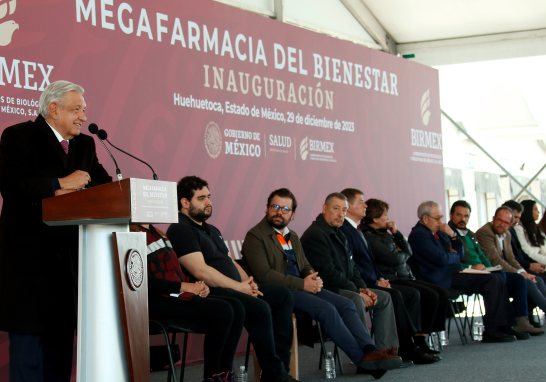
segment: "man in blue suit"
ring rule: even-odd
[[[418,214],[419,220],[410,233],[408,240],[413,252],[413,256],[418,266],[423,280],[445,288],[463,288],[483,295],[485,308],[483,342],[511,342],[516,340],[511,327],[516,323],[514,312],[510,303],[507,289],[501,276],[496,274],[474,274],[462,273],[461,259],[464,255],[463,244],[448,224],[442,222],[440,205],[433,201],[425,201],[418,207]]]
[[[347,198],[348,208],[344,223],[340,229],[346,237],[356,265],[364,282],[372,288],[388,293],[392,299],[400,347],[398,354],[405,360],[410,360],[417,364],[425,364],[440,361],[440,357],[436,356],[439,352],[430,349],[426,344],[425,337],[421,330],[421,323],[420,294],[417,289],[406,286],[390,284],[378,268],[374,256],[369,244],[357,224],[362,219],[366,216],[366,205],[363,192],[357,189],[347,188],[340,192]]]

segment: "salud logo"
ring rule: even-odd
[[[308,156],[309,142],[308,137],[305,137],[300,144],[300,155],[302,160],[306,160],[307,156]]]
[[[423,95],[421,101],[421,115],[424,126],[428,125],[431,113],[429,110],[430,104],[430,92],[428,88],[427,90]]]
[[[17,29],[19,29],[19,25],[12,20],[8,20],[10,21],[5,21],[0,24],[0,46],[6,46],[10,44],[12,39],[13,32]],[[4,19],[8,14],[11,15],[15,12],[16,6],[16,0],[12,0],[8,2],[3,2],[0,0],[0,21]]]
[[[214,158],[218,157],[221,151],[222,145],[222,138],[220,130],[218,126],[215,122],[212,121],[207,124],[205,131],[205,146],[208,153],[210,157]]]

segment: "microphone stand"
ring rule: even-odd
[[[158,178],[155,172],[151,166],[149,164],[142,160],[117,147],[114,145],[106,138],[105,140],[113,147],[118,150],[135,159],[143,163],[149,167],[153,174],[153,178],[154,180],[158,180]]]

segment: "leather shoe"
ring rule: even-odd
[[[504,333],[500,330],[497,328],[493,329],[495,330],[489,331],[485,331],[482,336],[482,342],[511,342],[516,341],[516,337],[513,335],[509,335]]]
[[[440,361],[442,358],[433,354],[429,354],[422,350],[418,347],[414,348],[414,349],[407,352],[403,352],[399,355],[405,360],[411,360],[415,364],[428,364]]]
[[[524,317],[516,317],[517,324],[518,325],[514,326],[514,331],[515,330],[522,333],[528,333],[531,335],[541,335],[545,333],[544,329],[540,328],[536,328],[529,323],[529,320],[527,316],[522,316]]]
[[[526,333],[523,333],[513,329],[514,328],[503,328],[501,329],[500,329],[502,333],[509,335],[515,336],[517,340],[526,340],[530,339],[530,334]]]
[[[541,324],[535,320],[535,319],[534,315],[530,316],[529,317],[529,322],[533,327],[538,328],[542,328]]]
[[[393,351],[390,349],[385,349],[383,350],[376,350],[372,352],[366,353],[358,366],[364,369],[369,370],[390,370],[394,369],[399,368],[402,363],[402,359],[398,356],[387,353]]]
[[[419,348],[423,351],[428,354],[435,355],[441,354],[441,352],[439,351],[434,350],[429,348],[427,345],[423,346],[422,345],[418,345]]]
[[[396,356],[398,352],[398,347],[393,347],[389,348],[385,348],[384,351],[389,355],[391,355]]]
[[[415,336],[414,339],[414,343],[423,351],[428,354],[436,355],[441,353],[442,352],[438,351],[431,349],[428,345],[427,341],[426,341],[424,336]]]

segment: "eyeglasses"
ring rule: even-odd
[[[291,209],[285,206],[283,207],[278,206],[280,205],[273,204],[269,206],[274,212],[278,212],[279,210],[279,208],[282,212],[282,214],[287,214],[292,211]]]
[[[511,222],[508,222],[496,217],[494,217],[496,221],[497,221],[499,225],[507,227],[511,226]]]
[[[435,220],[440,221],[444,218],[444,215],[440,215],[436,217],[434,217],[430,215],[425,215]]]

